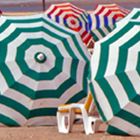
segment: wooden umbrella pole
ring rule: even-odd
[[[47,10],[46,9],[45,4],[45,0],[42,0],[43,7],[43,11]]]

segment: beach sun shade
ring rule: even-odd
[[[59,4],[55,4],[51,5],[45,13],[46,13],[48,17],[56,22],[73,30],[79,32],[80,35],[84,43],[88,46],[90,43],[92,39],[92,37],[90,33],[90,29],[88,20],[88,16],[89,16],[87,12],[86,11],[75,6],[70,3],[63,3]]]
[[[125,17],[129,12],[129,10],[123,8],[116,4],[102,4],[98,5],[96,9],[91,13],[90,14],[89,18],[91,25],[91,33],[93,37],[94,41],[97,41],[104,37],[114,29],[114,27],[115,23]]]
[[[125,135],[140,135],[140,85],[139,87],[140,79],[140,22],[137,20],[133,20],[126,23],[122,26],[117,28],[113,31],[110,34],[100,41],[96,43],[94,51],[94,55],[92,56],[91,65],[91,69],[92,84],[90,84],[91,89],[94,97],[100,114],[103,120],[108,122],[109,126],[107,131],[112,134]]]
[[[11,126],[36,125],[42,125],[51,124],[50,116],[55,116],[57,108],[61,103],[62,104],[81,101],[87,94],[87,80],[89,60],[89,56],[87,51],[78,33],[70,30],[55,23],[46,17],[46,15],[38,14],[40,15],[15,17],[1,16],[0,21],[0,84],[0,124]]]
[[[128,15],[118,22],[117,22],[115,26],[117,27],[122,25],[123,24],[125,23],[123,22],[127,22],[132,19],[138,19],[139,21],[140,17],[140,8],[133,8],[133,9]]]

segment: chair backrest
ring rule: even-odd
[[[93,106],[92,102],[93,104],[93,98],[91,93],[88,93],[88,95],[86,99],[84,104],[85,108],[87,111],[88,113],[92,104]]]

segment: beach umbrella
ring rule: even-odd
[[[133,10],[125,17],[121,20],[115,24],[115,27],[122,26],[120,25],[124,24],[124,22],[127,22],[132,19],[140,19],[140,8],[133,8]]]
[[[7,125],[16,126],[31,125],[41,125],[52,124],[53,120],[51,116],[56,116],[57,107],[58,105],[68,103],[81,101],[87,94],[87,80],[89,60],[89,56],[88,52],[83,43],[78,33],[70,30],[55,23],[46,17],[46,15],[40,14],[39,15],[25,16],[17,16],[13,17],[3,16],[0,17],[0,73],[0,124]]]
[[[122,26],[118,27],[107,36],[98,42],[96,44],[94,50],[94,54],[91,61],[91,82],[90,86],[99,112],[104,122],[106,120],[109,125],[107,132],[111,134],[124,135],[140,135],[140,85],[139,87],[140,79],[140,24],[139,20],[132,20],[128,22],[125,22]]]
[[[125,17],[129,12],[130,11],[126,9],[119,6],[120,5],[114,4],[99,4],[96,9],[92,12],[90,12],[89,21],[91,24],[91,31],[94,41],[97,41],[104,37],[114,29],[115,23]]]
[[[83,41],[86,45],[86,46],[91,45],[92,37],[90,33],[90,26],[88,20],[88,16],[89,16],[87,12],[85,10],[81,9],[70,3],[62,3],[60,4],[54,4],[49,7],[45,13],[46,13],[48,17],[56,22],[73,30],[77,32],[79,32],[80,35]]]

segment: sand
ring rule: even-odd
[[[0,130],[0,140],[140,140],[140,137],[129,137],[115,136],[109,135],[102,133],[98,133],[90,135],[85,135],[84,131],[83,130],[83,126],[78,124],[76,125],[74,125],[74,127],[71,133],[67,134],[62,134],[58,133],[57,128],[56,126],[52,126],[38,127],[28,127],[10,128],[6,127],[2,128],[1,126]]]

